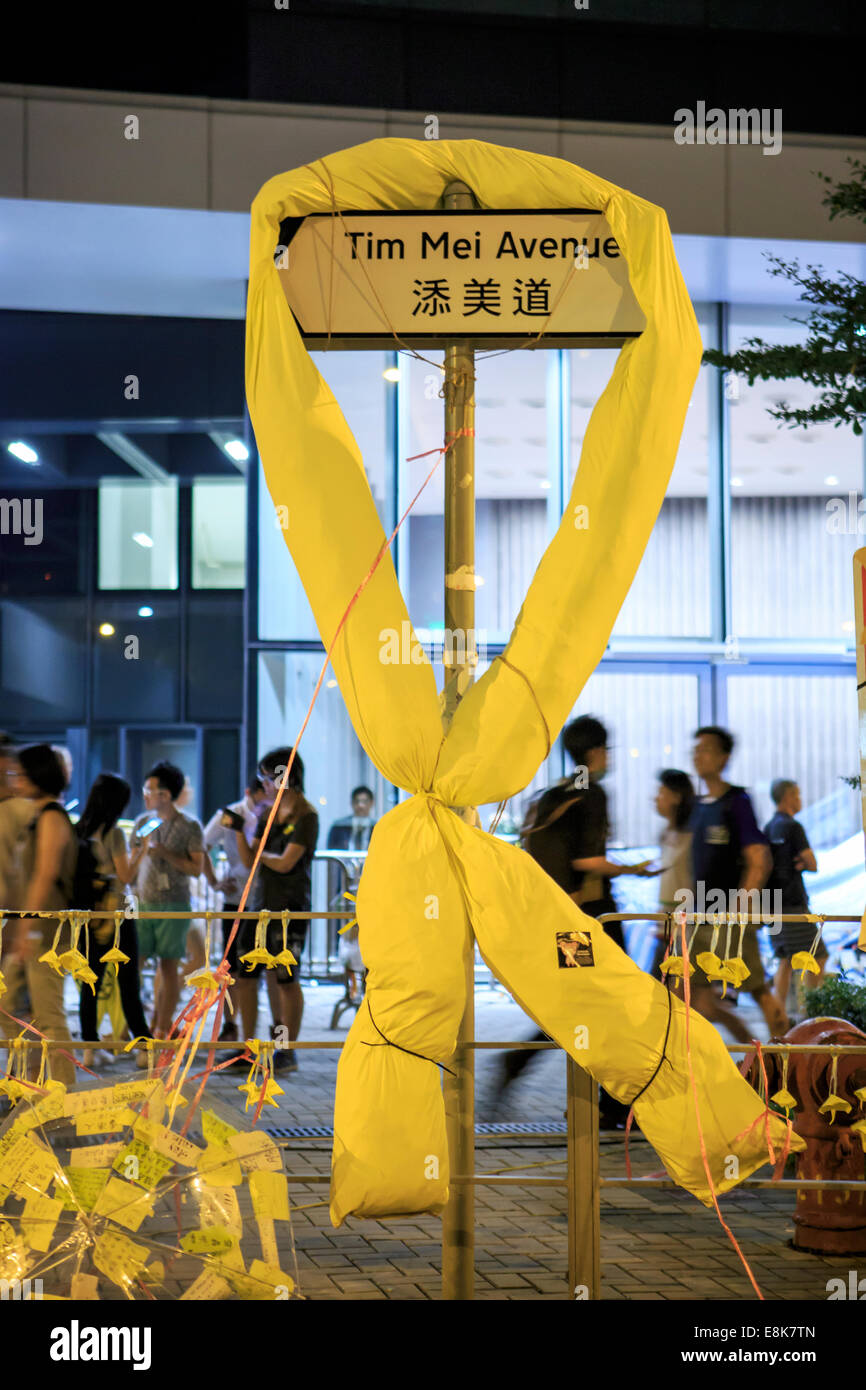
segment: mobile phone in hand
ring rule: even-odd
[[[243,832],[245,827],[244,818],[238,813],[224,806],[221,810],[221,825],[226,828],[239,832]]]
[[[152,834],[155,829],[161,824],[160,818],[155,815],[144,822],[135,832],[135,839],[141,840]]]

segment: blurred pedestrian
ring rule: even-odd
[[[659,884],[659,908],[661,912],[672,913],[683,899],[677,897],[685,889],[693,895],[694,885],[692,874],[691,833],[688,827],[695,800],[694,786],[688,774],[678,769],[665,769],[658,774],[658,785],[654,806],[666,824],[660,835]],[[649,973],[656,975],[664,955],[669,931],[658,925],[655,931],[655,950]]]
[[[803,808],[799,785],[791,779],[781,778],[772,783],[771,796],[777,810],[764,828],[774,864],[767,884],[770,891],[779,894],[782,915],[809,914],[809,902],[802,876],[803,872],[817,872],[817,862],[804,828],[795,818]],[[774,993],[781,1008],[787,1012],[787,1001],[792,975],[791,957],[798,952],[809,952],[816,935],[814,925],[807,923],[780,923],[775,952],[778,963],[774,984]],[[827,951],[822,939],[816,948],[815,959],[820,967],[819,975],[808,971],[802,977],[806,989],[814,989],[823,980]]]
[[[66,771],[60,758],[48,744],[37,744],[20,749],[15,779],[16,792],[28,801],[31,815],[18,841],[19,864],[16,870],[21,888],[20,909],[55,914],[70,907],[78,847],[69,817],[60,800],[67,786]],[[8,919],[3,944],[9,957],[2,963],[10,1000],[14,999],[24,976],[29,992],[35,1029],[49,1039],[61,1042],[71,1041],[64,1008],[64,978],[38,958],[52,949],[61,919],[56,915]],[[55,1049],[50,1059],[52,1077],[68,1085],[75,1084],[75,1067],[71,1057]],[[6,1037],[16,1036],[21,1027],[3,1013],[2,1020]],[[69,926],[64,926],[57,944],[58,955],[70,948]],[[30,1049],[29,1074],[35,1074],[38,1049]]]

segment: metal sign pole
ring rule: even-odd
[[[444,521],[444,548],[445,552],[443,725],[447,731],[460,699],[474,677],[475,637],[475,515],[474,452],[475,374],[474,349],[455,342],[445,348],[445,443],[452,446],[445,456]],[[455,1075],[443,1077],[451,1175],[471,1176],[474,1172],[474,1052],[467,1044],[474,1040],[474,968],[475,942],[470,928],[466,962],[466,1004],[452,1066]],[[474,1294],[474,1186],[470,1181],[451,1185],[449,1200],[442,1217],[442,1295],[447,1300],[470,1300]],[[475,207],[475,199],[465,183],[449,183],[442,200],[447,210],[466,210]]]

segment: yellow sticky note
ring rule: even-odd
[[[198,1160],[197,1169],[204,1179],[219,1186],[223,1185],[238,1186],[244,1181],[240,1164],[230,1148],[210,1143]]]
[[[24,1148],[15,1181],[9,1185],[17,1195],[25,1198],[32,1193],[44,1193],[53,1179],[60,1171],[60,1166],[54,1154],[48,1149],[37,1143],[31,1134],[26,1134],[22,1141]]]
[[[68,1168],[63,1169],[68,1185],[62,1184],[58,1179],[55,1183],[55,1193],[62,1202],[65,1209],[91,1211],[95,1205],[108,1179],[110,1172],[108,1167],[80,1168]]]
[[[154,1152],[150,1147],[139,1139],[132,1139],[117,1155],[112,1166],[122,1177],[151,1190],[156,1188],[173,1166],[172,1160]]]
[[[93,1249],[92,1256],[95,1267],[117,1285],[126,1289],[141,1276],[149,1254],[147,1247],[137,1244],[118,1232],[107,1231],[96,1239]]]
[[[21,1133],[41,1125],[52,1119],[59,1118],[66,1113],[66,1087],[56,1082],[49,1094],[42,1096],[33,1105],[20,1105],[16,1112],[14,1124],[17,1132]]]
[[[282,1158],[278,1147],[268,1135],[258,1131],[249,1131],[236,1133],[228,1138],[228,1145],[239,1158],[244,1172],[262,1169],[281,1172],[283,1168]]]
[[[228,1123],[220,1119],[213,1111],[204,1109],[201,1113],[202,1134],[208,1144],[225,1145],[230,1137],[237,1134],[238,1130]]]
[[[150,1146],[156,1153],[164,1156],[186,1167],[195,1167],[204,1150],[177,1133],[160,1124],[142,1118],[136,1122],[134,1131],[136,1138],[140,1139]]]
[[[93,1210],[95,1215],[108,1217],[128,1230],[137,1231],[145,1217],[152,1215],[154,1199],[151,1195],[111,1174]]]
[[[70,1166],[74,1168],[110,1167],[118,1154],[124,1147],[123,1141],[115,1141],[99,1145],[73,1148],[70,1152]]]
[[[201,1182],[201,1186],[197,1193],[199,1204],[199,1217],[201,1226],[223,1226],[232,1234],[240,1238],[244,1232],[238,1199],[233,1186],[217,1186],[206,1183],[201,1180],[193,1180]]]
[[[257,1301],[287,1298],[294,1285],[290,1277],[274,1266],[267,1265],[260,1261],[254,1259],[248,1273],[229,1272],[227,1276],[234,1290],[241,1299],[247,1301]]]
[[[48,1250],[55,1227],[64,1207],[62,1202],[46,1195],[33,1195],[26,1199],[21,1220],[21,1232],[29,1245],[34,1251],[44,1252]]]
[[[231,1288],[227,1281],[210,1269],[205,1269],[186,1290],[181,1296],[181,1301],[217,1301],[227,1299],[231,1292]]]
[[[274,1220],[264,1217],[257,1217],[257,1223],[263,1260],[267,1264],[277,1265],[279,1260]]]
[[[97,1276],[79,1273],[72,1276],[70,1290],[70,1301],[99,1301],[99,1282]]]
[[[109,1086],[71,1092],[65,1097],[64,1114],[73,1117],[89,1112],[108,1108],[115,1103],[113,1094],[114,1088]]]
[[[250,1265],[248,1274],[251,1279],[256,1279],[269,1286],[274,1296],[279,1297],[286,1297],[294,1290],[294,1281],[290,1276],[280,1269],[278,1264],[253,1260]]]
[[[180,1244],[182,1249],[188,1253],[217,1255],[222,1256],[237,1246],[237,1238],[224,1228],[219,1226],[212,1226],[191,1231],[181,1237]]]
[[[257,1219],[288,1220],[290,1216],[287,1181],[285,1175],[263,1170],[255,1170],[249,1174],[249,1186],[255,1214]]]
[[[109,1107],[85,1111],[75,1117],[75,1129],[77,1135],[88,1135],[118,1132],[133,1124],[135,1120],[135,1114],[129,1107],[114,1105]]]
[[[112,1103],[131,1106],[140,1115],[158,1123],[162,1120],[166,1106],[165,1086],[160,1078],[146,1078],[142,1080],[118,1083],[111,1088]]]

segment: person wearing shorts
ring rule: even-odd
[[[175,803],[185,787],[182,770],[167,762],[159,762],[148,772],[143,788],[146,811],[134,823],[132,842],[134,862],[139,864],[137,884],[141,913],[190,912],[190,880],[202,873],[203,849],[202,828],[198,822],[177,810]],[[153,1035],[164,1038],[170,1030],[179,996],[178,962],[185,958],[189,919],[158,916],[137,922],[140,959],[156,958]],[[159,818],[159,825],[147,835],[138,834],[153,817]]]
[[[809,902],[802,876],[803,871],[816,872],[817,863],[804,828],[794,817],[803,809],[800,791],[796,781],[782,778],[774,781],[770,789],[776,812],[764,828],[773,858],[773,867],[768,887],[780,895],[782,915],[809,914]],[[774,992],[781,1007],[786,1008],[792,973],[791,958],[799,952],[811,952],[817,930],[812,923],[781,923],[776,941],[775,956],[779,962],[774,983]],[[803,977],[805,988],[812,989],[822,982],[827,951],[822,939],[815,950],[815,960],[821,968],[818,975],[808,971]]]
[[[262,759],[258,770],[267,794],[278,802],[273,821],[268,831],[269,811],[262,813],[251,846],[241,830],[235,833],[240,861],[250,869],[261,845],[262,851],[256,884],[256,905],[259,910],[282,911],[302,911],[311,909],[311,868],[318,837],[318,815],[303,794],[303,763],[289,746],[273,750]],[[286,968],[282,964],[265,972],[273,1020],[273,1036],[284,1045],[275,1052],[275,1069],[297,1071],[297,1062],[291,1045],[299,1036],[303,1012],[303,996],[297,966]],[[290,918],[285,944],[299,963],[310,924],[304,918]],[[272,956],[283,950],[283,929],[280,920],[270,921],[265,943]],[[258,990],[258,976],[263,966],[257,965],[250,973],[245,968],[238,982],[238,990]],[[240,957],[253,947],[256,923],[246,921],[242,928],[243,945],[239,950]]]

